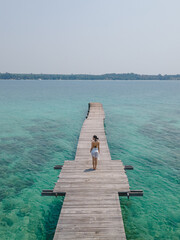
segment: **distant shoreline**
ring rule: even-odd
[[[100,75],[82,74],[23,74],[5,73],[0,73],[0,80],[180,80],[180,74],[174,75],[160,75],[162,74],[156,75],[145,75],[130,73],[114,74],[116,73],[104,74]]]

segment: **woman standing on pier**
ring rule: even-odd
[[[97,161],[100,151],[100,142],[98,141],[98,137],[95,135],[94,134],[93,139],[91,145],[90,154],[91,152],[92,158],[93,169],[96,170],[97,165]]]

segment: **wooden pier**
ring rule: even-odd
[[[112,161],[109,150],[104,128],[104,122],[105,116],[102,104],[98,103],[90,103],[88,113],[82,127],[77,148],[75,159],[74,161],[65,161],[63,166],[57,166],[54,168],[62,168],[59,178],[53,190],[44,190],[41,195],[54,196],[65,195],[64,203],[62,208],[54,237],[54,240],[77,239],[106,239],[111,240],[122,239],[122,240],[126,239],[120,204],[119,196],[143,196],[143,191],[130,191],[130,189],[127,176],[126,177],[125,169],[132,169],[132,166],[123,166],[123,164],[120,160]],[[91,139],[94,134],[98,136],[100,140],[100,158],[98,161],[97,170],[92,170],[92,161],[90,151]]]

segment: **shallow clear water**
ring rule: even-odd
[[[176,81],[0,81],[0,209],[0,235],[2,240],[22,239],[37,240],[52,239],[62,204],[64,198],[40,197],[41,189],[52,189],[59,173],[52,168],[57,164],[63,164],[64,160],[74,159],[79,133],[87,111],[88,101],[102,102],[106,115],[105,126],[112,159],[116,160],[121,159],[124,164],[134,165],[134,170],[127,172],[131,190],[144,189],[144,197],[125,198],[121,198],[121,203],[127,239],[149,240],[158,239],[169,239],[178,240],[180,236],[179,191],[180,163],[180,82]]]

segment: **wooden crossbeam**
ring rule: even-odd
[[[129,165],[125,165],[124,168],[124,170],[133,170],[134,169],[133,166]]]
[[[134,169],[133,166],[129,165],[125,165],[124,168],[124,170],[133,170]],[[63,165],[55,165],[54,168],[55,170],[62,169]]]
[[[141,190],[132,190],[130,191],[118,192],[118,195],[121,196],[128,196],[126,197],[135,196],[143,196],[143,191]],[[53,190],[43,190],[41,194],[43,196],[65,196],[66,193],[64,192],[53,192]]]
[[[53,190],[42,190],[41,195],[42,196],[57,196],[55,197],[60,196],[64,196],[67,194],[64,192],[53,192]]]
[[[55,165],[54,168],[55,170],[60,169],[62,169],[63,165]]]
[[[119,196],[127,196],[129,200],[130,195],[131,196],[143,196],[143,191],[141,190],[130,190],[132,191],[128,191],[118,192]]]

